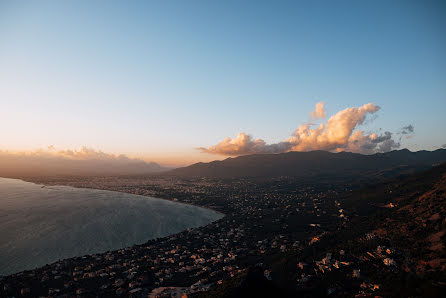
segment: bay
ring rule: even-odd
[[[189,228],[199,227],[222,218],[223,214],[208,209],[166,200],[111,191],[76,188],[65,186],[44,186],[15,179],[0,178],[0,275],[6,275],[42,266],[62,259],[124,248],[136,244],[141,244],[151,239],[162,237],[177,233]]]

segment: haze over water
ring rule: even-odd
[[[51,186],[47,187],[14,179],[0,178],[0,275],[5,275],[41,266],[61,259],[118,249],[141,243],[154,238],[167,236],[186,229],[204,225],[221,218],[223,214],[204,208],[153,198],[103,190],[83,189],[64,186]]]

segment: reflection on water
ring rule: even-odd
[[[61,259],[123,248],[135,244],[139,244],[151,239],[176,233],[188,228],[201,226],[221,218],[222,214],[206,209],[159,199],[108,191],[56,186],[47,187],[14,179],[0,178],[0,275],[5,275],[41,266]]]

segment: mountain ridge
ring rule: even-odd
[[[385,153],[378,153],[371,155],[365,155],[357,153],[347,152],[334,153],[326,151],[291,152],[276,154],[257,154],[241,156],[218,161],[214,161],[207,163],[198,163],[185,167],[172,170],[165,173],[166,175],[183,176],[226,178],[253,177],[275,177],[280,176],[303,177],[310,177],[327,175],[332,176],[338,174],[340,170],[349,175],[364,174],[369,171],[374,171],[404,166],[412,170],[429,168],[433,165],[446,161],[446,149],[440,149],[433,151],[421,150],[423,151],[412,152],[407,149],[396,150]]]

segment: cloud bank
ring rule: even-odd
[[[321,123],[316,127],[311,123],[307,123],[298,127],[289,138],[281,142],[274,144],[267,144],[263,139],[254,139],[246,133],[242,132],[232,139],[228,137],[216,145],[208,147],[199,147],[198,150],[207,153],[229,156],[235,156],[251,154],[272,153],[280,153],[292,151],[303,151],[322,150],[339,152],[344,151],[371,154],[379,152],[386,152],[400,147],[400,143],[392,139],[392,133],[387,131],[379,135],[375,133],[366,134],[364,131],[356,129],[359,125],[363,124],[367,116],[375,113],[381,108],[373,103],[369,103],[357,108],[353,107],[342,110],[329,118],[325,123]],[[325,119],[326,115],[325,107],[323,102],[318,102],[315,107],[315,110],[310,113],[310,120]],[[414,130],[412,124],[402,128],[401,134],[412,134]]]
[[[118,155],[110,154],[85,147],[78,150],[56,150],[53,146],[49,146],[48,149],[42,149],[30,152],[18,152],[0,151],[0,175],[11,177],[16,176],[37,175],[115,175],[142,174],[156,172],[164,170],[158,164],[137,159],[133,159],[123,155]]]

